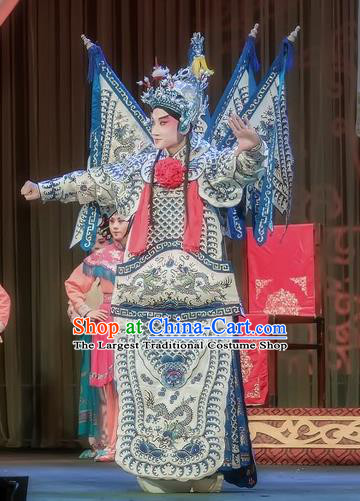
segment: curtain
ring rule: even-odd
[[[257,47],[264,74],[279,48],[281,40],[299,23],[302,28],[296,46],[295,66],[288,76],[288,105],[296,173],[291,222],[320,222],[324,227],[323,256],[327,354],[327,406],[360,406],[359,361],[360,277],[358,258],[360,251],[360,162],[358,142],[355,134],[357,53],[357,0],[31,0],[21,1],[1,27],[0,93],[1,121],[0,139],[1,157],[0,281],[11,295],[13,304],[10,322],[0,349],[0,444],[11,447],[70,447],[76,444],[79,356],[73,349],[71,327],[66,315],[66,301],[63,283],[83,257],[79,250],[68,250],[78,207],[74,205],[27,203],[18,194],[26,179],[40,180],[86,166],[89,123],[89,92],[86,80],[87,56],[80,39],[82,33],[100,43],[108,60],[134,95],[140,95],[135,82],[151,72],[155,56],[172,71],[186,62],[188,44],[193,31],[205,33],[207,61],[215,73],[210,84],[210,104],[212,111],[231,74],[248,33],[256,22],[260,23]],[[315,405],[313,382],[316,369],[310,353],[289,352],[280,357],[280,405]],[[290,334],[298,339],[309,334],[304,329]]]

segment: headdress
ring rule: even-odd
[[[142,101],[153,109],[158,108],[166,108],[180,115],[179,132],[184,135],[188,133],[191,127],[195,128],[201,116],[205,115],[208,104],[208,100],[204,92],[208,84],[208,77],[214,73],[207,66],[204,55],[204,37],[199,33],[195,33],[191,39],[190,50],[189,65],[185,68],[180,69],[173,76],[167,67],[162,67],[156,64],[153,69],[151,80],[147,78],[137,83],[144,86],[145,90],[141,97]]]

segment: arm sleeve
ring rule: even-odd
[[[91,309],[86,303],[86,293],[90,290],[95,279],[94,277],[85,275],[82,269],[82,264],[80,264],[72,273],[69,278],[65,282],[65,288],[68,298],[75,310],[79,315],[83,317],[87,315]]]
[[[243,151],[238,155],[236,155],[237,143],[232,149],[227,149],[220,153],[217,162],[217,178],[220,180],[227,177],[235,180],[239,185],[242,188],[259,180],[264,174],[266,170],[268,152],[268,148],[262,139],[260,144],[251,150]]]
[[[78,202],[82,205],[96,200],[101,205],[112,205],[117,196],[120,182],[116,183],[114,179],[109,173],[112,171],[104,166],[93,169],[92,175],[87,171],[82,170],[71,172],[59,177],[44,181],[38,183],[41,198],[43,202],[54,201],[60,201],[64,203],[73,202]]]
[[[215,154],[212,161],[206,167],[203,178],[199,187],[200,195],[206,200],[216,207],[231,207],[236,205],[241,201],[244,188],[249,184],[253,184],[259,182],[264,175],[267,169],[268,157],[268,148],[262,140],[259,145],[248,151],[244,151],[237,155],[237,144],[232,148],[227,148]]]

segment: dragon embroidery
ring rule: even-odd
[[[149,391],[145,391],[145,403],[147,407],[155,413],[153,417],[155,422],[162,418],[165,422],[165,428],[160,439],[163,447],[165,443],[172,444],[177,438],[188,438],[188,432],[187,427],[193,419],[193,412],[188,403],[192,401],[194,397],[189,397],[185,400],[171,412],[169,412],[165,404],[161,403],[155,404],[154,395]],[[180,420],[176,418],[182,418]]]

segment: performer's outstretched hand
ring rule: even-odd
[[[29,180],[22,186],[21,193],[25,198],[25,199],[30,201],[40,199],[40,191],[38,185]]]
[[[256,131],[250,124],[249,120],[245,117],[243,121],[237,114],[233,114],[228,118],[228,123],[234,134],[237,139],[238,146],[237,155],[246,150],[250,150],[260,144],[260,139]]]

